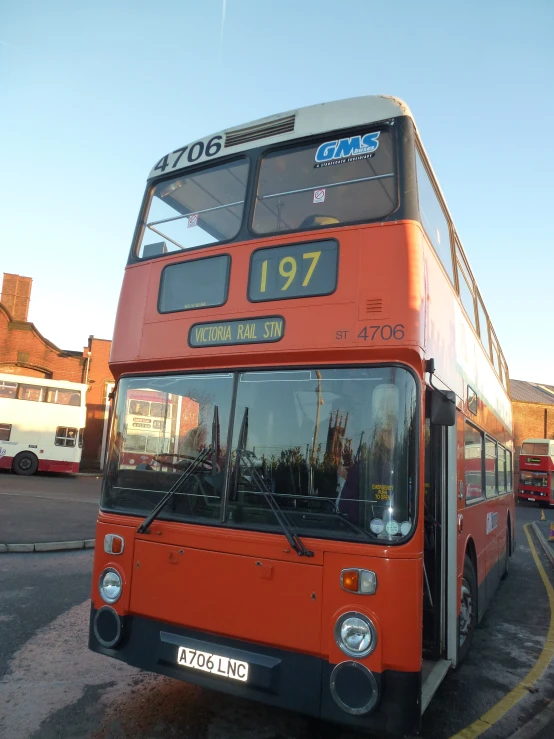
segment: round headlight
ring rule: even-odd
[[[122,582],[121,577],[116,570],[110,568],[103,571],[99,580],[99,591],[103,600],[108,603],[114,603],[119,599],[122,589]]]
[[[363,614],[351,612],[342,615],[337,621],[335,627],[335,639],[337,644],[342,651],[349,656],[361,658],[366,656],[374,650],[377,642],[377,636],[375,628],[372,622]]]

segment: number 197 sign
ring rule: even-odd
[[[249,300],[256,302],[332,294],[336,288],[338,269],[338,244],[334,239],[272,248],[259,249],[253,253],[251,260],[248,293]]]

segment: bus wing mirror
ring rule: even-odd
[[[450,391],[443,391],[433,390],[431,397],[431,413],[430,420],[432,424],[440,426],[454,426],[456,422],[456,397],[454,392]]]

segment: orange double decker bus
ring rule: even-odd
[[[123,283],[112,350],[111,369],[117,382],[96,541],[89,645],[94,651],[174,678],[344,724],[394,734],[414,731],[440,680],[467,654],[472,634],[508,564],[514,541],[511,408],[507,393],[508,369],[408,107],[397,98],[372,96],[307,107],[211,135],[162,157],[150,174]],[[155,396],[157,418],[164,418],[165,443],[134,466],[128,453],[130,402]]]

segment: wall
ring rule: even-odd
[[[4,372],[78,382],[83,382],[83,375],[84,363],[81,351],[67,351],[61,350],[42,336],[32,322],[13,320],[11,314],[0,303],[0,372]]]
[[[108,390],[109,385],[114,382],[108,364],[111,345],[111,340],[96,339],[91,336],[88,344],[83,353],[85,361],[89,365],[85,367],[86,378],[89,386],[87,393],[87,418],[84,436],[83,452],[81,465],[81,469],[101,469],[102,442],[105,418],[107,422],[107,409],[109,405]]]

